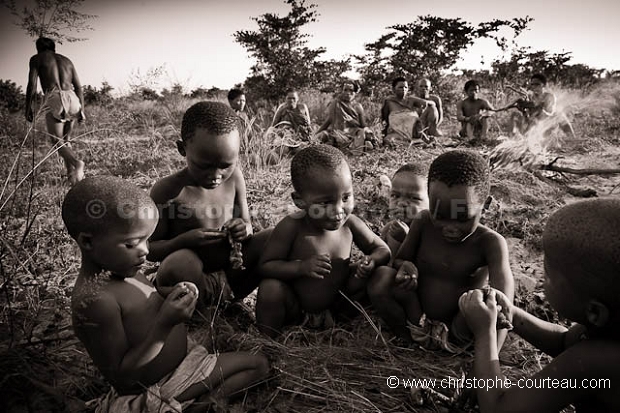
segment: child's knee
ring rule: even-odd
[[[270,372],[271,366],[267,357],[261,354],[255,355],[255,365],[254,369],[256,373],[256,377],[259,379],[264,378],[268,376]]]
[[[202,272],[203,266],[202,262],[194,251],[187,249],[183,249],[174,252],[168,256],[162,261],[157,273],[156,277],[158,285],[165,286],[173,285],[180,281],[190,281],[194,282],[199,281],[202,276]]]
[[[370,298],[375,298],[384,297],[391,294],[390,293],[393,286],[394,278],[396,271],[391,267],[386,266],[382,266],[377,268],[370,278],[367,285],[367,291]]]
[[[276,279],[265,279],[260,282],[257,297],[257,305],[267,305],[280,304],[285,302],[288,296],[289,288],[284,282]]]

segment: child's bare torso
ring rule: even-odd
[[[110,279],[108,275],[98,275],[96,279],[85,279],[80,276],[76,282],[72,296],[72,307],[74,327],[77,335],[83,342],[96,342],[101,340],[97,335],[98,329],[89,319],[84,317],[83,309],[102,294],[107,294],[114,298],[119,308],[128,349],[137,347],[148,335],[155,322],[157,314],[164,301],[155,288],[142,274],[138,273],[135,277],[120,280],[116,279]],[[187,331],[185,325],[181,323],[172,328],[159,355],[151,364],[152,371],[150,383],[142,383],[146,385],[153,384],[175,369],[186,356],[187,346]],[[109,366],[97,366],[104,375]],[[138,392],[144,389],[125,389],[127,393]]]
[[[486,109],[486,105],[484,99],[477,99],[473,100],[468,98],[462,101],[462,108],[463,116],[467,117],[479,114],[482,110]]]
[[[290,250],[288,260],[303,260],[315,255],[328,254],[331,258],[331,273],[322,279],[318,279],[306,277],[294,279],[291,285],[298,299],[302,309],[309,312],[320,312],[331,307],[338,295],[338,291],[345,286],[349,275],[349,266],[352,242],[352,234],[346,223],[339,229],[334,231],[318,231],[310,229],[303,218],[299,224],[297,235]]]
[[[458,312],[458,299],[465,291],[482,287],[485,283],[487,273],[478,269],[487,265],[480,243],[480,237],[485,228],[480,227],[469,237],[465,241],[458,243],[448,243],[430,221],[423,226],[419,246],[413,262],[419,270],[417,293],[424,313],[431,319],[449,323]]]

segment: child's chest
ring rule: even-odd
[[[235,211],[235,189],[233,184],[226,182],[216,188],[208,190],[204,188],[192,186],[185,186],[174,199],[172,199],[164,212],[167,216],[176,232],[197,228],[218,229],[223,224],[234,216],[239,211]]]
[[[127,279],[122,282],[129,285],[117,288],[115,294],[118,298],[119,305],[121,309],[123,323],[126,335],[132,342],[134,338],[138,339],[145,336],[155,320],[155,316],[164,302],[164,298],[160,295],[153,286],[143,283],[136,279]]]
[[[347,259],[350,257],[352,244],[352,233],[348,228],[343,227],[335,231],[325,231],[319,234],[310,232],[300,232],[293,243],[289,257],[291,260],[300,259],[305,259],[314,255],[328,254],[333,259],[342,258],[340,259]]]
[[[434,234],[428,234],[430,235],[422,238],[414,262],[419,270],[420,276],[431,275],[434,277],[444,278],[452,280],[469,280],[474,274],[478,268],[487,265],[486,259],[479,242],[475,239],[468,239],[460,243],[448,243],[440,235]]]

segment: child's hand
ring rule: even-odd
[[[315,255],[303,261],[301,265],[302,269],[302,275],[313,278],[322,279],[326,276],[330,274],[331,270],[331,260],[329,254],[323,254],[319,255]]]
[[[374,269],[376,264],[370,256],[367,255],[357,263],[357,269],[355,275],[356,278],[363,279],[368,278],[371,274]]]
[[[404,261],[398,270],[395,279],[397,286],[406,290],[413,290],[417,289],[418,271],[416,265],[409,261]]]
[[[485,300],[484,292],[479,289],[464,292],[459,299],[459,307],[464,316],[466,321],[474,336],[478,337],[490,331],[495,331],[497,319],[497,311],[496,290],[491,290]]]
[[[190,282],[178,282],[167,297],[159,311],[159,316],[160,322],[169,327],[172,327],[182,322],[189,320],[197,304],[198,292],[196,285]]]
[[[225,238],[226,234],[225,232],[209,230],[204,228],[197,228],[192,230],[191,230],[184,233],[179,236],[183,245],[187,247],[197,247],[202,246],[211,241],[215,239]]]
[[[405,223],[399,220],[393,220],[389,225],[388,234],[395,240],[402,243],[407,235],[409,228]]]
[[[246,240],[251,233],[251,231],[248,227],[249,223],[241,218],[233,218],[224,224],[222,228],[226,231],[229,231],[234,241],[239,242]]]

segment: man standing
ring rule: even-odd
[[[36,42],[37,54],[31,57],[29,64],[29,72],[26,99],[25,117],[28,122],[32,122],[34,118],[32,103],[36,90],[37,78],[39,78],[45,97],[42,110],[45,114],[47,131],[55,145],[59,145],[59,153],[65,163],[68,179],[72,185],[84,178],[84,162],[78,159],[70,146],[70,136],[75,118],[81,123],[85,120],[83,94],[81,84],[74,66],[70,59],[55,52],[55,44],[52,39],[41,37]]]

